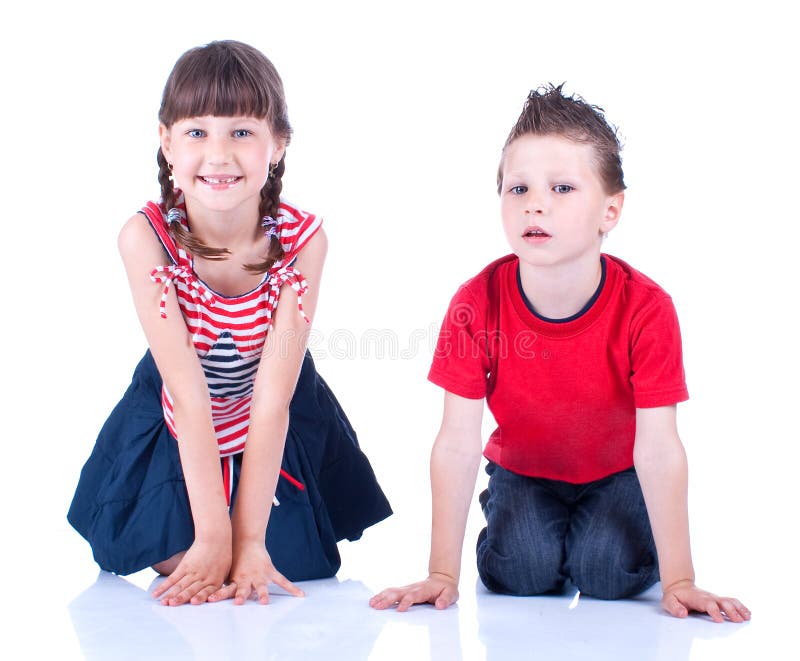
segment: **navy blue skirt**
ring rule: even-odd
[[[134,371],[132,383],[102,428],[90,457],[84,466],[68,515],[69,522],[90,543],[95,559],[102,569],[124,575],[144,569],[189,548],[194,539],[194,529],[176,441],[165,424],[160,399],[162,382],[149,350]],[[336,542],[343,539],[357,540],[365,529],[393,513],[346,417],[324,380],[317,373],[310,353],[306,354],[292,402],[282,468],[306,487],[301,490],[281,476],[275,493],[280,505],[272,507],[266,534],[266,547],[276,568],[292,581],[333,577],[341,564]],[[234,478],[231,504],[234,508],[242,457],[241,453],[234,458]]]

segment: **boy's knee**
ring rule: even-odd
[[[494,592],[522,596],[529,596],[557,591],[562,588],[565,578],[561,570],[561,558],[560,549],[553,549],[549,552],[540,553],[533,549],[507,546],[502,549],[495,549],[487,539],[487,531],[485,527],[479,535],[477,545],[477,564],[479,576],[486,588]]]
[[[658,569],[655,555],[648,550],[638,553],[618,542],[616,546],[608,544],[594,545],[590,543],[581,544],[568,551],[566,567],[570,579],[583,594],[599,599],[614,600],[629,597],[640,593],[658,581]]]

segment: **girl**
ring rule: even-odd
[[[136,308],[150,348],[134,373],[132,384],[104,426],[82,473],[67,519],[91,544],[96,561],[105,570],[125,575],[150,566],[167,578],[152,593],[167,605],[234,599],[238,605],[253,594],[267,604],[270,581],[299,597],[304,593],[290,581],[334,576],[340,564],[336,541],[358,538],[364,529],[392,513],[343,411],[316,370],[305,344],[315,309],[327,244],[320,219],[280,199],[285,154],[291,133],[281,79],[262,53],[240,42],[223,41],[192,49],[178,59],[164,90],[160,112],[158,164],[162,201],[149,203],[124,225],[118,240]]]
[[[445,389],[443,421],[431,455],[433,526],[428,579],[405,587],[386,590],[371,600],[372,607],[407,609],[413,603],[430,602],[443,609],[456,600],[465,525],[482,447],[480,433],[484,397],[498,424],[485,449],[490,483],[479,499],[487,522],[477,541],[478,575],[489,590],[506,594],[529,595],[559,591],[568,579],[584,594],[607,600],[637,595],[661,579],[664,609],[681,618],[693,610],[741,623],[751,613],[736,599],[718,597],[696,587],[689,544],[686,456],[676,430],[676,404],[687,399],[679,329],[671,298],[656,284],[618,258],[600,254],[602,237],[615,226],[621,213],[625,190],[616,134],[598,109],[552,87],[531,92],[503,150],[498,177],[503,227],[513,253],[494,262],[458,289],[445,319],[428,379]]]

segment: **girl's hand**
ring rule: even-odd
[[[209,596],[209,601],[215,602],[230,598],[234,598],[234,604],[239,605],[243,604],[251,595],[255,595],[261,605],[269,603],[268,586],[271,581],[293,596],[302,597],[306,594],[275,569],[267,552],[263,540],[239,545],[235,553],[228,584],[220,588]]]
[[[384,609],[397,605],[397,611],[402,612],[407,611],[411,605],[419,603],[431,603],[438,609],[444,609],[456,602],[459,596],[457,583],[452,577],[434,572],[428,578],[423,581],[398,588],[389,588],[374,596],[369,600],[369,605],[376,609]]]
[[[162,605],[177,606],[189,602],[196,605],[203,603],[222,586],[231,566],[231,546],[229,541],[206,541],[197,539],[187,551],[173,572],[153,591],[153,596],[161,599]]]
[[[683,618],[687,616],[690,611],[694,611],[708,614],[714,622],[723,622],[725,618],[732,622],[743,622],[750,619],[752,613],[736,598],[720,597],[698,588],[690,581],[682,581],[671,586],[665,591],[661,602],[664,609],[675,617]]]

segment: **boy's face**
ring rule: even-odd
[[[506,147],[500,195],[503,226],[511,248],[524,262],[537,266],[554,265],[568,266],[586,260],[599,259],[601,236],[615,226],[621,212],[624,197],[623,193],[610,195],[605,191],[594,161],[594,147],[555,135],[523,135]]]

